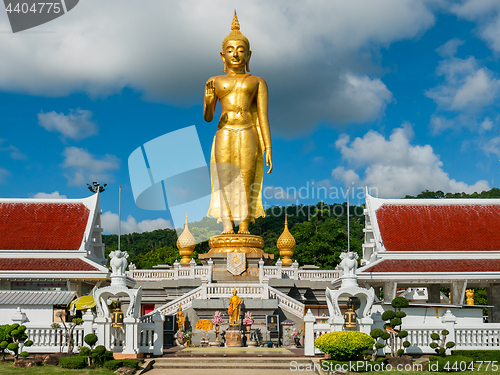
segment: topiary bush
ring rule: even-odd
[[[357,360],[359,356],[362,352],[371,348],[374,343],[374,339],[365,333],[357,331],[338,331],[324,334],[315,339],[315,347],[327,354],[331,354],[333,359],[341,361]]]
[[[70,357],[60,357],[58,365],[64,368],[73,369],[82,369],[86,367],[87,367],[87,360],[85,357],[77,356],[74,356]]]
[[[91,349],[87,347],[80,346],[79,349],[79,353],[78,355],[83,357],[87,357],[91,355]]]
[[[406,315],[405,311],[401,311],[401,308],[405,308],[409,306],[409,303],[407,299],[403,297],[397,297],[392,300],[391,305],[394,309],[385,311],[382,315],[382,319],[387,322],[384,325],[384,330],[378,329],[373,329],[369,334],[376,340],[379,338],[385,341],[384,345],[378,341],[372,349],[374,352],[372,359],[377,357],[377,351],[385,346],[390,348],[392,357],[402,356],[407,348],[412,344],[408,340],[402,341],[408,336],[408,332],[400,329],[399,332],[396,328],[402,324],[402,320]]]
[[[98,339],[97,335],[93,334],[87,334],[84,338],[85,343],[91,347],[91,348],[97,343]]]
[[[116,371],[118,368],[123,367],[123,360],[110,360],[104,363],[104,367],[112,371]]]
[[[434,349],[437,354],[443,357],[447,356],[446,355],[446,349],[450,349],[454,347],[455,343],[451,341],[450,342],[446,342],[446,338],[449,334],[449,331],[445,329],[441,331],[441,337],[440,335],[436,333],[432,333],[430,338],[434,341],[440,341],[439,343],[433,342],[432,342],[428,345],[433,349]]]

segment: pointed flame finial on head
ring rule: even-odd
[[[236,10],[235,9],[233,19],[231,27],[231,30],[240,30],[240,25],[237,16]]]
[[[223,50],[226,43],[231,40],[240,40],[246,43],[248,48],[249,49],[250,49],[250,45],[249,41],[240,31],[240,24],[237,17],[236,10],[235,11],[231,26],[231,31],[229,35],[225,37],[222,43],[222,46]]]

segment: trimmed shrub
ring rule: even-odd
[[[141,361],[136,360],[132,359],[124,359],[123,362],[123,366],[124,366],[137,370],[140,366]]]
[[[74,356],[70,357],[62,357],[59,359],[59,363],[58,365],[64,368],[73,369],[82,369],[86,367],[87,367],[87,358],[79,356]]]
[[[97,335],[90,333],[92,334],[87,334],[84,338],[85,343],[91,347],[91,348],[97,343],[98,339]]]
[[[437,362],[437,372],[453,372],[470,371],[474,369],[474,362],[473,358],[461,356],[449,356],[444,358],[442,357],[437,357],[438,359],[433,361],[432,359],[429,364],[429,370],[436,371],[435,365]],[[436,358],[434,355],[433,358]]]
[[[123,367],[123,360],[110,360],[104,363],[104,367],[112,371],[116,371],[118,368]]]
[[[355,331],[340,331],[323,334],[315,340],[315,347],[327,354],[331,354],[334,359],[341,361],[356,360],[363,351],[366,350],[371,349],[374,343],[374,339],[363,332]]]
[[[80,346],[79,349],[79,356],[87,357],[91,355],[91,349],[87,347]]]
[[[30,354],[26,351],[24,351],[19,354],[19,355],[24,358],[28,357],[29,355]]]

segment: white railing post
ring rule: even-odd
[[[276,275],[278,279],[282,279],[283,278],[282,275],[282,262],[281,258],[276,262],[277,274],[278,275]]]
[[[304,323],[305,327],[304,332],[304,356],[315,356],[314,335],[314,329],[315,317],[309,308],[304,318]]]
[[[263,285],[262,292],[262,298],[265,299],[269,299],[269,284],[268,286],[269,280],[263,280],[262,285]]]
[[[259,261],[259,282],[262,283],[264,278],[264,262],[262,258]]]
[[[174,280],[178,280],[179,278],[179,269],[180,265],[178,261],[175,261],[173,265],[174,265]]]
[[[211,283],[212,281],[213,264],[213,260],[210,258],[207,264],[208,264],[208,282]]]
[[[297,261],[294,261],[292,264],[293,275],[293,279],[296,280],[298,280],[298,271],[299,265]]]
[[[153,317],[152,319],[154,323],[154,334],[153,341],[154,345],[153,354],[156,355],[163,355],[163,323],[165,319],[165,318],[158,310]]]
[[[195,273],[196,261],[192,258],[191,257],[190,266],[190,278],[194,279],[195,277]]]
[[[449,331],[449,334],[447,338],[447,341],[452,341],[456,343],[457,342],[455,332],[455,327],[457,319],[449,309],[448,309],[442,318],[442,321],[445,325],[445,329]],[[447,350],[447,354],[451,354],[450,351],[452,350],[448,349]]]
[[[89,334],[93,333],[93,331],[94,315],[90,309],[87,309],[85,313],[82,318],[83,320],[84,337]]]
[[[207,287],[208,281],[205,279],[200,280],[202,281],[202,299],[207,299]]]

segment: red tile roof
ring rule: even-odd
[[[76,250],[80,248],[90,211],[84,204],[77,203],[0,203],[0,250]]]
[[[414,272],[440,272],[461,272],[500,272],[500,259],[434,259],[430,260],[396,259],[387,259],[363,271],[364,274],[374,272],[397,272],[401,273]]]
[[[453,204],[447,205],[439,204],[431,205],[409,204],[385,204],[376,211],[377,220],[384,246],[389,251],[465,251],[478,250],[487,251],[500,250],[500,205],[486,204],[477,204],[463,205]]]
[[[0,258],[0,271],[98,271],[100,270],[81,259],[75,258],[71,259],[35,258]]]

